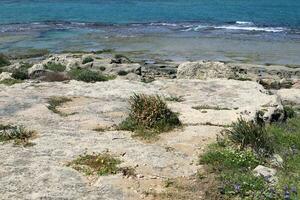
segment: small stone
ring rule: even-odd
[[[283,162],[284,162],[282,158],[279,154],[274,154],[271,158],[271,160],[270,161],[272,166],[277,167],[282,167],[283,166]]]
[[[136,177],[139,178],[144,178],[144,175],[140,174],[137,174]]]
[[[11,79],[12,77],[11,78],[12,73],[7,72],[4,72],[0,73],[0,81],[2,81],[6,79]]]
[[[268,183],[272,184],[276,184],[278,182],[278,178],[275,176],[277,171],[276,170],[276,169],[269,168],[261,165],[258,165],[253,171],[254,175],[257,176],[262,176]]]

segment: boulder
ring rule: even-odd
[[[220,62],[202,61],[198,61],[200,62],[188,62],[180,64],[177,71],[177,78],[182,79],[198,79],[202,80],[218,78],[226,78],[226,79],[234,75],[231,69],[227,67],[224,63]]]
[[[0,75],[0,81],[2,81],[6,79],[11,79],[12,77],[12,73],[6,72],[2,72]]]
[[[282,158],[279,154],[276,154],[272,155],[272,156],[270,160],[271,165],[275,167],[282,167],[283,166],[283,162],[284,162]]]
[[[276,169],[269,168],[261,165],[258,165],[253,171],[254,175],[256,176],[260,176],[264,178],[266,182],[267,182],[273,185],[274,183],[275,185],[278,181],[278,178],[275,176],[277,172]]]

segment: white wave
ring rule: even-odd
[[[163,23],[150,23],[151,26],[171,26],[175,27],[178,25],[174,23],[167,23],[161,22]]]
[[[220,29],[235,30],[240,30],[251,31],[255,31],[272,32],[282,32],[286,30],[285,28],[279,27],[249,27],[251,26],[247,27],[239,26],[230,25],[226,25],[224,26],[217,26],[213,27],[216,29]]]
[[[254,23],[253,22],[241,21],[236,21],[236,24],[245,25],[254,25]]]

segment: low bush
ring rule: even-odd
[[[270,134],[266,131],[265,127],[254,123],[253,121],[247,121],[241,118],[239,118],[237,122],[233,123],[232,128],[225,131],[228,135],[229,139],[238,145],[239,145],[241,150],[246,149],[244,148],[249,147],[251,148],[257,153],[261,155],[269,155],[273,153],[274,153],[274,144],[273,139]]]
[[[200,110],[231,110],[231,109],[223,107],[217,106],[202,105],[198,106],[192,107],[193,109]]]
[[[56,108],[67,102],[73,101],[69,98],[65,97],[52,97],[48,100],[48,104],[50,104],[46,107],[53,112],[62,116],[67,116],[68,114],[63,113]]]
[[[172,96],[168,97],[164,100],[168,101],[179,102],[183,102],[184,100],[182,96]]]
[[[208,172],[214,174],[216,178],[215,187],[219,188],[217,193],[221,195],[221,199],[248,199],[259,200],[284,199],[295,200],[300,199],[300,134],[300,117],[296,116],[288,119],[285,123],[273,123],[265,127],[253,124],[252,122],[247,122],[241,119],[233,125],[234,129],[223,137],[221,141],[218,138],[218,143],[211,145],[208,149],[200,158],[200,163],[205,165]],[[274,185],[269,185],[263,178],[254,176],[252,170],[257,165],[263,165],[269,167],[274,168],[271,158],[268,154],[258,154],[257,148],[270,149],[268,142],[272,144],[272,152],[278,154],[283,158],[283,162],[282,166],[277,166],[277,174],[278,182]],[[239,147],[244,146],[244,148]]]
[[[24,82],[22,80],[12,79],[5,79],[1,81],[0,80],[0,84],[3,84],[9,86],[20,83]]]
[[[22,80],[29,79],[28,70],[29,68],[33,66],[33,64],[27,63],[21,63],[20,67],[19,68],[14,70],[12,73],[12,77],[15,79]]]
[[[118,166],[121,162],[120,160],[113,157],[107,153],[99,154],[94,154],[96,153],[92,154],[93,155],[85,154],[80,156],[76,159],[70,163],[68,165],[79,171],[83,171],[86,175],[90,175],[95,174],[101,175],[116,174],[119,170]]]
[[[35,135],[35,132],[33,131],[26,130],[25,127],[21,126],[4,125],[0,124],[0,142],[8,141],[12,140],[16,143],[14,144],[21,144],[25,145],[29,144],[28,140]]]
[[[82,64],[84,64],[89,63],[94,61],[95,60],[91,57],[85,57],[82,62]]]
[[[143,94],[135,94],[131,96],[129,101],[130,107],[130,112],[128,118],[119,125],[119,128],[123,130],[127,130],[136,132],[135,136],[140,136],[146,139],[157,135],[162,132],[168,131],[172,129],[181,125],[181,123],[176,113],[172,112],[167,106],[165,102],[158,96],[151,96]]]
[[[71,78],[79,81],[90,82],[94,82],[107,81],[114,78],[115,77],[110,76],[106,76],[98,72],[96,72],[86,69],[82,69],[78,68],[76,69],[72,69],[69,73],[69,74],[71,77]]]
[[[292,118],[296,117],[296,113],[294,109],[292,108],[294,107],[288,106],[284,106],[284,111],[285,117],[286,119],[291,118]]]
[[[46,69],[56,72],[61,72],[65,71],[66,67],[65,65],[58,63],[48,63],[44,65],[45,69]]]
[[[0,54],[0,67],[2,67],[7,66],[11,64],[7,56],[3,55],[5,54]]]
[[[214,147],[210,147],[210,151],[203,155],[200,162],[204,163],[209,164],[215,168],[224,169],[234,169],[241,170],[242,168],[251,169],[252,169],[257,166],[260,162],[256,157],[252,150],[250,149],[243,151],[238,150],[234,148],[230,147],[222,148],[224,147],[218,147],[216,144]]]

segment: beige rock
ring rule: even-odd
[[[11,79],[12,77],[11,78],[12,73],[7,72],[3,72],[1,73],[0,74],[0,81],[7,79]]]
[[[88,83],[73,81],[67,83],[57,82],[44,82],[38,83],[28,82],[8,87],[0,84],[0,123],[10,123],[24,126],[37,132],[37,137],[31,141],[36,145],[29,147],[17,147],[10,143],[0,144],[0,186],[1,199],[39,199],[43,198],[56,199],[123,199],[139,199],[150,187],[157,191],[163,188],[164,180],[168,178],[187,177],[196,173],[199,167],[197,164],[198,154],[203,151],[202,147],[210,143],[222,129],[222,125],[227,125],[234,121],[241,115],[248,119],[253,119],[257,110],[262,108],[271,109],[274,104],[280,105],[276,96],[267,94],[260,84],[253,82],[243,82],[231,80],[211,80],[207,81],[193,80],[161,80],[150,83],[145,83],[123,80],[114,80],[105,82]],[[157,94],[164,96],[182,96],[183,102],[168,102],[168,106],[174,111],[179,113],[179,117],[184,124],[184,128],[161,134],[161,138],[153,143],[147,143],[132,137],[130,132],[113,130],[109,128],[121,122],[128,115],[128,98],[134,93]],[[121,174],[102,177],[88,177],[65,165],[85,152],[90,153],[94,152],[98,153],[108,151],[114,155],[124,155],[119,157],[123,161],[122,166],[135,167],[136,174],[142,174],[144,178],[133,179],[123,178]],[[70,115],[63,117],[47,109],[48,99],[52,96],[66,96],[73,100],[57,108],[62,112]],[[200,105],[205,105],[225,107],[230,110],[217,110],[209,109],[204,113],[192,107]],[[93,131],[98,127],[108,127],[102,132]],[[161,177],[156,179],[152,179],[148,177]]]

